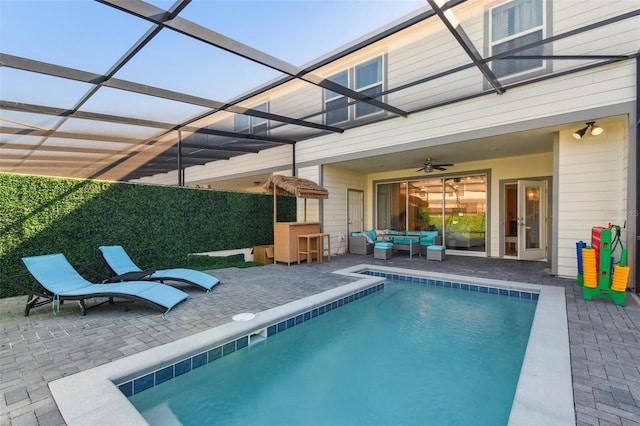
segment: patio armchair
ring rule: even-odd
[[[374,250],[374,245],[375,239],[371,240],[371,236],[369,236],[364,232],[353,232],[349,237],[349,250],[351,254],[368,255],[373,254]]]

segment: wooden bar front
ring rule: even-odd
[[[297,249],[298,239],[298,235],[320,233],[320,222],[276,222],[274,225],[274,262],[284,262],[289,265],[293,262],[297,262],[298,258]]]

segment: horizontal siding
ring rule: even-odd
[[[347,241],[340,241],[338,236],[347,234],[347,189],[353,189],[365,191],[365,207],[367,204],[367,194],[366,190],[367,182],[366,176],[354,173],[348,170],[341,168],[329,166],[324,167],[323,185],[329,192],[329,198],[324,201],[324,209],[323,226],[324,232],[331,233],[331,239],[332,253],[344,253],[346,247]]]
[[[624,139],[626,135],[624,122],[618,121],[605,124],[601,123],[606,129],[604,133],[597,137],[587,135],[579,141],[574,139],[569,131],[561,133],[560,138],[558,161],[559,168],[558,187],[558,274],[562,276],[575,276],[577,271],[575,243],[580,240],[590,242],[591,230],[593,226],[605,226],[609,223],[617,223],[617,212],[624,206],[625,194],[624,175],[626,168],[624,164]]]
[[[367,151],[391,147],[398,152],[405,149],[402,144],[423,140],[426,146],[430,143],[425,134],[437,144],[437,138],[458,133],[470,132],[515,122],[547,117],[583,110],[585,106],[596,107],[634,100],[635,68],[629,61],[565,77],[543,83],[534,84],[511,90],[502,95],[492,95],[421,113],[414,114],[406,118],[397,118],[351,130],[340,135],[329,135],[299,143],[297,149],[298,162],[315,161],[321,158],[325,158],[328,152],[336,156],[361,153],[363,157],[367,155]]]
[[[306,199],[306,221],[304,216],[305,206],[305,199],[297,198],[297,220],[300,222],[321,222],[320,213],[320,200],[316,199]],[[303,178],[308,179],[318,184],[321,182],[320,175],[320,167],[316,166],[313,167],[299,168],[297,176]]]
[[[201,166],[187,168],[185,172],[187,182],[200,182],[208,179],[213,180],[231,177],[235,175],[239,176],[251,172],[262,173],[284,168],[290,168],[292,157],[292,150],[291,146],[282,146],[274,148],[266,149],[257,154],[248,154],[235,157],[228,160],[217,161]]]
[[[606,19],[635,10],[638,6],[637,0],[618,0],[614,1],[596,0],[562,0],[550,2],[553,6],[554,33],[556,34],[572,30]]]
[[[588,107],[598,107],[634,100],[635,66],[631,61],[617,64],[509,90],[502,95],[490,95],[421,113],[412,114],[409,118],[398,118],[298,143],[297,162],[319,162],[330,153],[335,156],[356,154],[383,148],[405,149],[402,145],[424,140],[424,146],[438,143],[438,137],[521,121],[578,111]],[[389,37],[376,44],[315,71],[314,74],[325,77],[376,55],[386,54],[389,88],[418,78],[435,74],[449,67],[471,62],[453,38],[437,19],[429,19],[400,34]],[[405,91],[388,95],[389,102],[409,109],[425,103],[425,93],[430,104],[481,89],[483,83],[479,72],[475,69],[458,73],[434,83],[427,83]],[[609,17],[633,10],[638,4],[634,1],[600,2],[564,1],[553,2],[553,33],[558,34],[596,21],[605,16]],[[243,104],[247,108],[268,100],[272,113],[302,117],[322,107],[322,89],[295,80]],[[604,29],[561,40],[556,43],[555,53],[564,52],[568,47],[584,46],[585,52],[597,52],[602,41],[619,46],[621,51],[640,44],[640,31],[637,27],[638,19],[630,19]],[[187,172],[196,180],[205,179],[210,171],[212,178],[249,172],[257,164],[267,164],[266,168],[286,164],[289,160],[286,154],[277,159],[269,149],[256,156],[247,154],[247,160],[234,159],[227,162],[214,162],[215,166]],[[489,5],[484,2],[467,2],[455,8],[455,13],[478,50],[483,52],[485,41],[484,14]],[[273,136],[285,135],[285,129],[300,137],[309,131],[293,125],[271,131]],[[225,117],[223,128],[233,129],[233,114],[221,113],[215,117]],[[323,117],[313,117],[311,121],[320,122]],[[425,140],[425,134],[430,134],[430,140]],[[560,63],[553,67],[565,66]]]
[[[270,112],[282,115],[298,118],[302,118],[319,111],[322,101],[322,88],[297,81],[287,83],[285,88],[270,97]],[[307,121],[318,123],[323,123],[323,115],[308,118]]]

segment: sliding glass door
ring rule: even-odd
[[[445,208],[444,207],[445,223],[445,245],[449,249],[486,252],[486,206],[487,198],[486,175],[471,176],[448,178],[444,180]]]
[[[407,230],[407,203],[406,194],[407,182],[400,182],[394,183],[378,185],[377,190],[377,229],[384,229]]]
[[[420,231],[424,230],[438,231],[442,241],[449,249],[486,252],[486,230],[487,178],[485,174],[414,180],[377,184],[376,193],[376,229],[389,229],[401,231]]]

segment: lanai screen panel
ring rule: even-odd
[[[350,129],[380,120],[401,117],[479,96],[494,96],[524,84],[548,80],[564,74],[636,58],[640,33],[640,9],[636,1],[593,2],[593,9],[586,15],[580,2],[525,0],[514,2],[487,2],[479,0],[413,1],[306,2],[294,6],[292,2],[130,1],[103,0],[79,2],[0,2],[0,83],[0,171],[119,180],[130,180],[219,161]],[[616,42],[623,33],[625,42]]]

